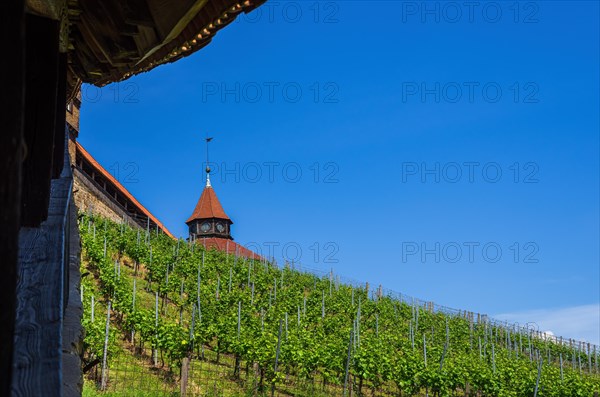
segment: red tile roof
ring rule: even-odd
[[[203,191],[199,200],[192,214],[186,222],[186,224],[196,219],[215,218],[223,219],[231,221],[231,220],[225,213],[214,191],[211,186],[206,186]]]
[[[128,192],[126,188],[107,171],[102,166],[77,142],[75,142],[77,150],[81,155],[85,159],[94,167],[94,169],[115,186],[115,188],[136,206],[141,212],[147,216],[166,234],[171,238],[176,239],[174,235],[151,213]]]
[[[235,254],[237,250],[237,255],[246,258],[259,260],[263,259],[261,256],[241,245],[229,239],[212,237],[210,238],[198,238],[196,241],[197,244],[201,244],[207,249],[215,249],[224,252],[228,254]]]

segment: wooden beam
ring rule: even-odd
[[[143,0],[129,0],[121,2],[122,4],[124,15],[124,19],[127,24],[144,26],[154,28],[156,27],[156,23],[148,7],[147,1]]]
[[[23,167],[21,221],[23,226],[37,227],[47,218],[52,168],[54,141],[54,133],[56,126],[56,110],[58,75],[58,69],[59,21],[27,14],[25,20],[26,32],[26,70],[25,117],[24,134],[27,152]]]
[[[9,396],[12,376],[12,360],[14,332],[16,299],[18,236],[20,221],[20,212],[24,107],[24,71],[25,17],[23,0],[3,1],[0,6],[0,45],[10,57],[9,62],[4,62],[3,71],[0,75],[1,96],[0,105],[2,111],[0,115],[0,253],[1,263],[0,270],[3,274],[0,278],[0,340],[2,344],[0,351],[0,396]]]
[[[60,53],[58,60],[58,74],[57,89],[56,112],[56,116],[54,134],[54,145],[52,171],[52,178],[55,179],[59,177],[63,168],[64,162],[65,144],[66,144],[64,136],[66,121],[67,82],[67,53]]]
[[[144,55],[142,59],[137,62],[139,64],[143,63],[148,58],[158,50],[174,41],[208,2],[208,0],[194,0],[187,8],[179,7],[180,8],[168,7],[168,2],[153,2],[150,6],[155,6],[156,8],[154,12],[162,11],[165,22],[174,22],[174,25],[167,23],[157,26],[157,29],[160,33],[162,41]]]

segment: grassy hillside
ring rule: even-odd
[[[454,315],[435,312],[430,307],[413,304],[336,281],[335,277],[321,277],[262,261],[251,261],[203,248],[201,243],[191,245],[154,232],[147,232],[82,214],[79,219],[82,242],[82,278],[84,310],[86,379],[84,396],[130,396],[180,395],[183,390],[189,395],[210,396],[278,395],[311,396],[361,395],[404,396],[418,395],[457,396],[535,396],[546,397],[593,396],[600,388],[597,354],[584,346],[547,341],[528,330],[500,327],[464,312]],[[111,311],[106,344],[107,310],[110,301]],[[103,365],[105,346],[107,363]]]

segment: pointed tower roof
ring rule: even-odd
[[[195,208],[191,216],[186,222],[187,223],[197,219],[216,218],[232,221],[225,213],[220,203],[214,190],[208,181]]]
[[[225,213],[211,185],[210,178],[210,172],[211,172],[209,159],[208,144],[213,138],[206,137],[206,150],[207,166],[205,170],[206,174],[206,184],[199,200],[191,216],[186,222],[186,224],[198,219],[207,219],[216,218],[226,220],[231,224],[233,223],[229,217]]]

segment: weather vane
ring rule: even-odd
[[[206,139],[205,137],[206,145],[206,186],[209,187],[211,186],[210,181],[210,172],[211,170],[209,164],[209,142],[213,139],[212,137],[208,137],[208,133]]]

